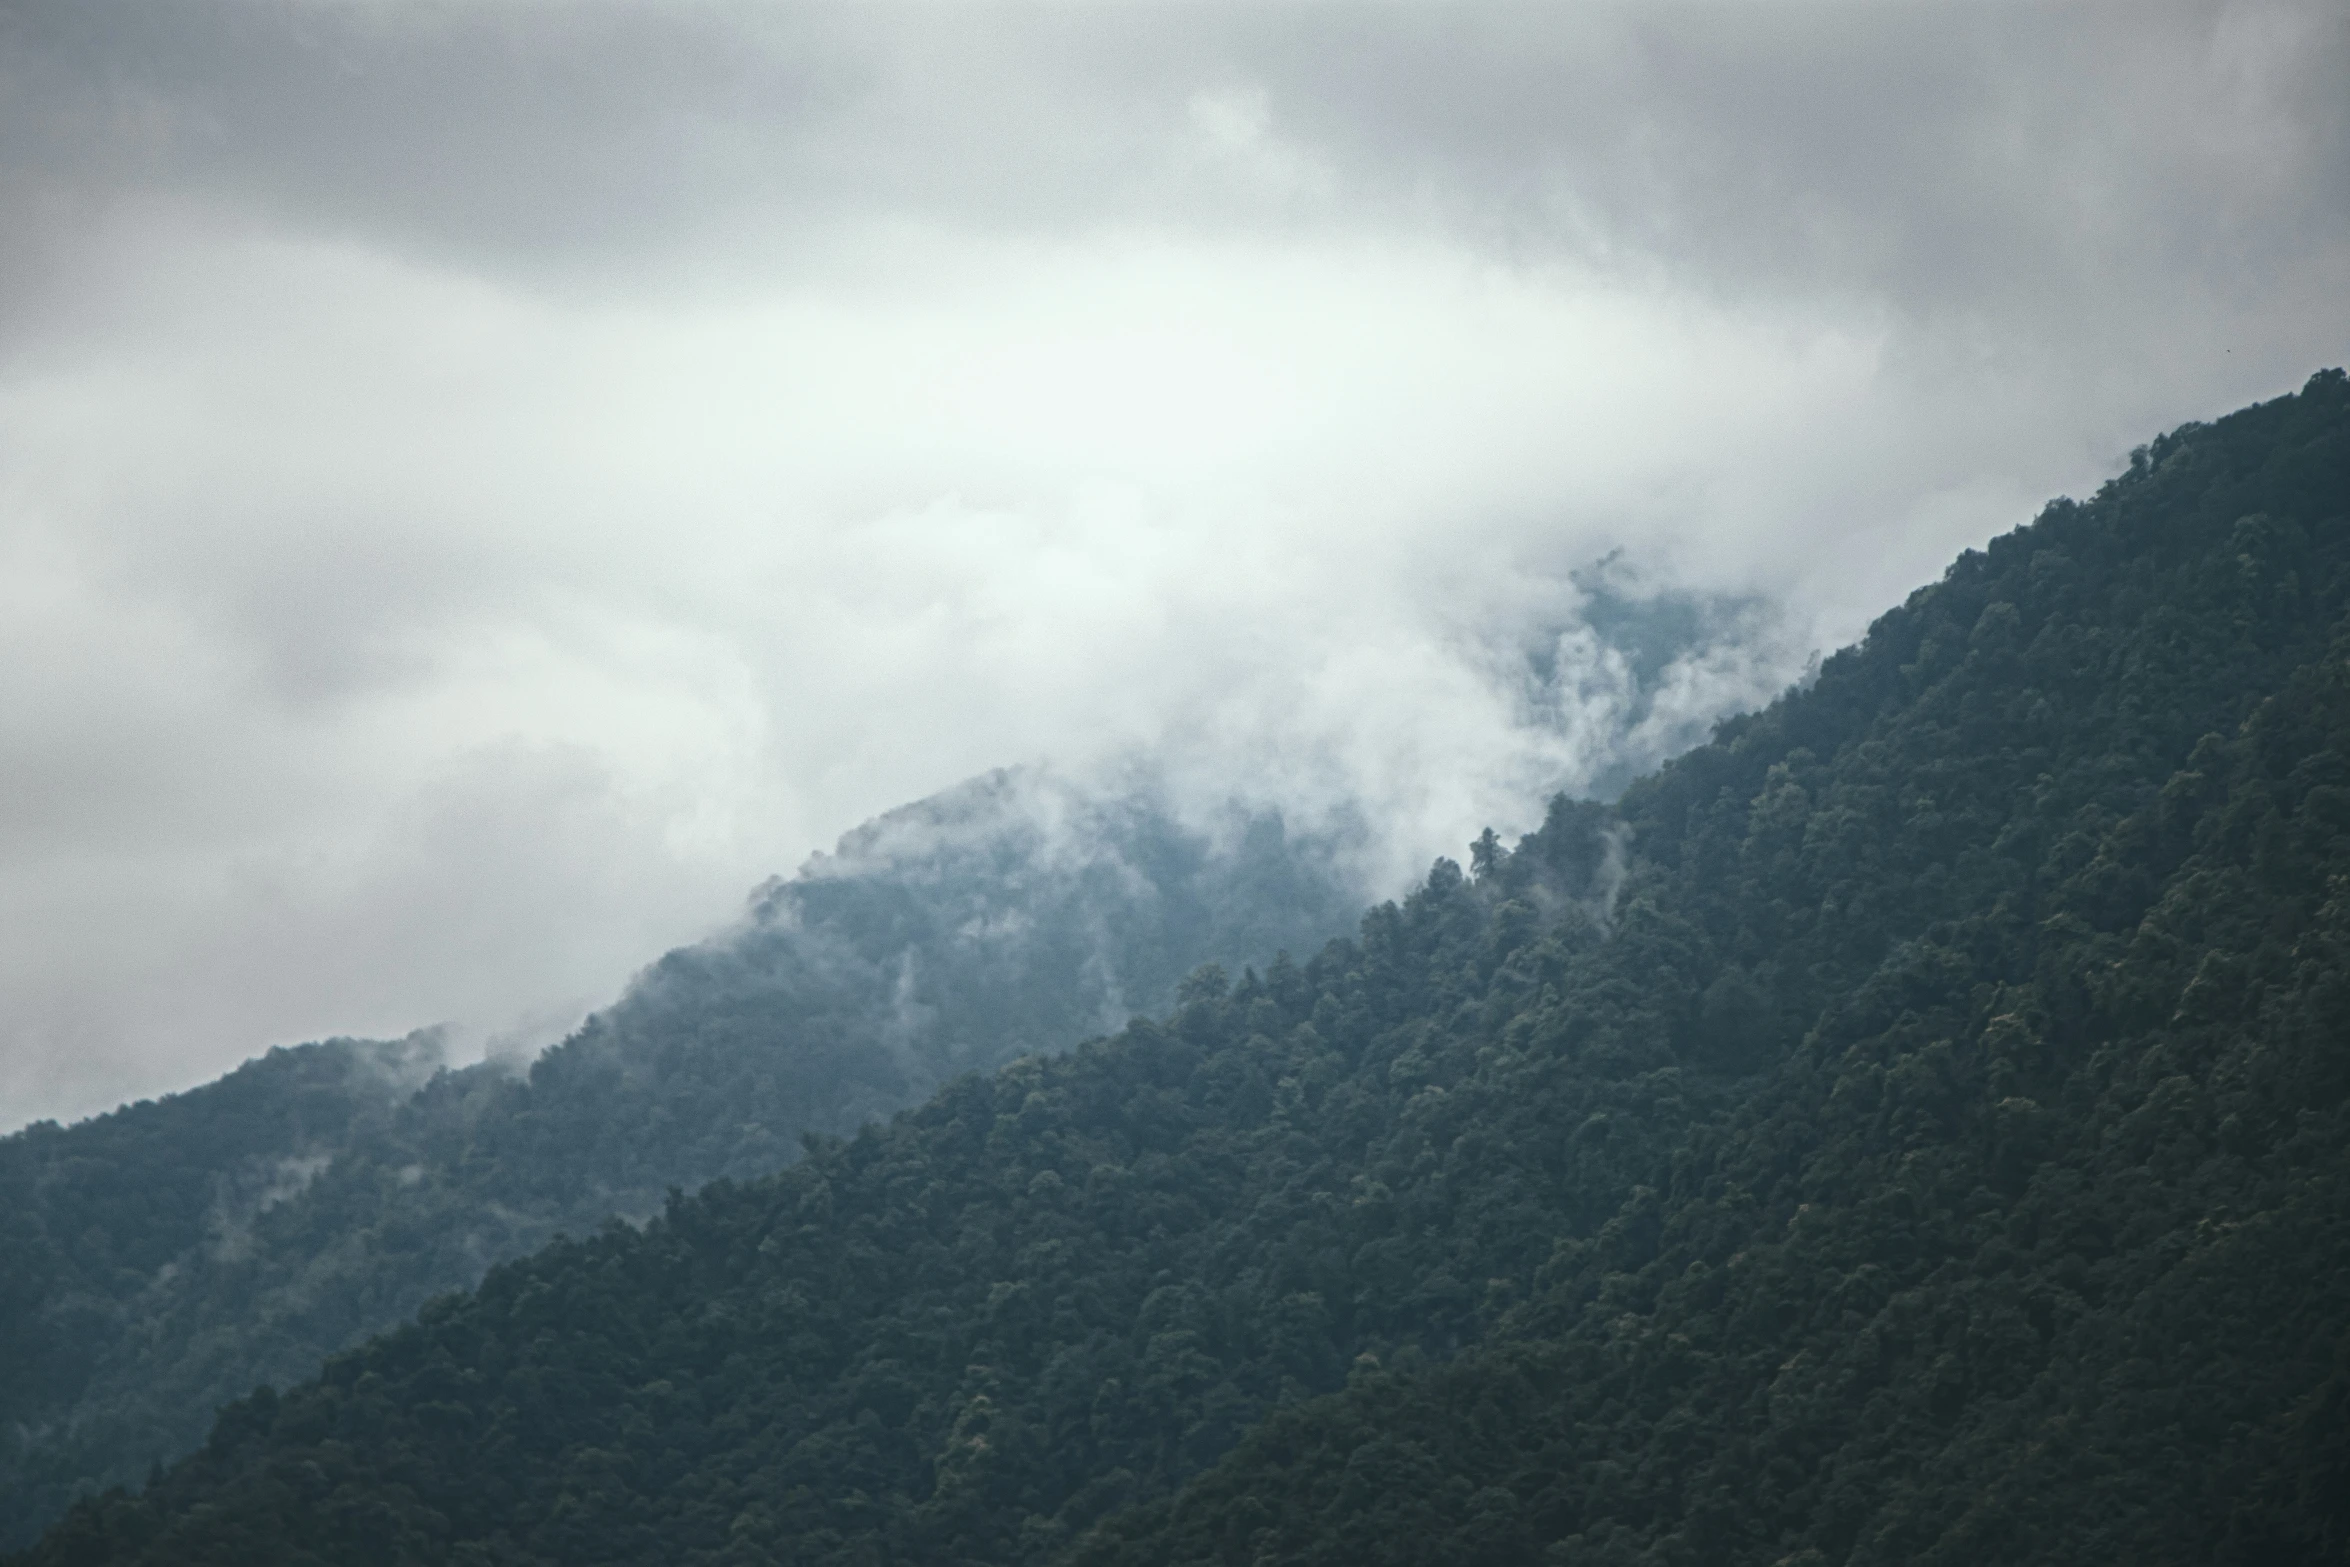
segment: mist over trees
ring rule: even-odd
[[[1316,945],[1350,921],[1362,902],[1351,842],[1335,832],[1291,834],[1276,814],[1235,808],[1187,821],[1144,781],[1110,793],[1033,769],[989,775],[866,824],[799,872],[760,887],[736,928],[650,965],[618,1002],[537,1060],[445,1071],[432,1033],[391,1044],[342,1040],[274,1052],[213,1085],[66,1128],[40,1123],[0,1145],[0,1543],[25,1543],[78,1493],[136,1479],[198,1445],[218,1407],[260,1384],[313,1377],[326,1356],[411,1316],[421,1303],[555,1237],[658,1212],[667,1190],[771,1172],[800,1157],[804,1137],[841,1133],[921,1099],[950,1077],[1075,1042],[1167,1005],[1191,966]]]
[[[758,887],[734,928],[650,964],[616,1003],[531,1064],[503,1060],[443,1074],[439,1034],[279,1049],[218,1083],[66,1128],[39,1124],[0,1142],[0,1191],[14,1199],[0,1243],[14,1268],[0,1295],[0,1326],[27,1351],[0,1383],[0,1544],[27,1541],[77,1495],[138,1478],[199,1444],[216,1408],[261,1384],[307,1380],[329,1354],[406,1319],[428,1298],[565,1233],[653,1215],[669,1189],[766,1175],[799,1157],[806,1136],[844,1133],[918,1101],[955,1075],[1068,1045],[1167,1007],[1189,968],[1311,950],[1351,924],[1394,860],[1393,840],[1351,800],[1318,800],[1302,813],[1229,795],[1234,779],[1178,780],[1140,760],[1081,778],[1038,766],[996,771],[870,821],[798,870]],[[1725,666],[1743,670],[1769,619],[1759,604],[1646,583],[1611,557],[1581,574],[1576,617],[1536,628],[1523,652],[1526,702],[1567,743],[1612,758],[1595,777],[1619,782],[1700,730]]]
[[[653,1221],[547,1246],[289,1387],[227,1408],[204,1447],[146,1485],[79,1505],[21,1562],[308,1562],[1478,1562],[2341,1561],[2350,1538],[2350,382],[2331,370],[2288,397],[2153,441],[2119,479],[1962,558],[1793,692],[1605,803],[1564,799],[1514,848],[1491,838],[1306,961],[1194,971],[1167,1013],[1065,1054],[955,1079],[917,1109],[812,1146],[789,1170],[670,1198]]]

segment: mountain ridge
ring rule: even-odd
[[[80,1506],[23,1561],[882,1562],[1497,1561],[2339,1561],[2350,1444],[2350,1061],[2350,388],[2331,370],[2292,395],[2151,442],[2121,478],[1962,558],[1794,692],[1602,805],[1562,799],[1514,849],[1491,840],[1305,963],[1190,977],[1164,1021],[978,1077],[764,1179],[674,1198],[644,1230],[612,1229],[506,1265],[283,1395],[268,1390],[225,1411],[207,1446],[147,1487]],[[1624,879],[1598,899],[1612,847]]]

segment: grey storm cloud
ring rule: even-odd
[[[538,271],[689,249],[731,223],[806,231],[847,214],[901,212],[1013,227],[1139,218],[1204,226],[1443,224],[1508,253],[1555,252],[1704,277],[1723,289],[1865,290],[1921,314],[2001,305],[2052,315],[2149,286],[2251,296],[2338,279],[2350,161],[2341,84],[2350,54],[2338,8],[2311,4],[1462,7],[1227,6],[809,7],[494,0],[474,5],[94,2],[18,5],[10,18],[5,148],[12,180],[36,191],[149,187],[248,204],[273,215]],[[1245,155],[1270,136],[1290,155],[1287,167]]]
[[[0,952],[0,1123],[194,1082],[275,1041],[454,1020],[475,1040],[546,1038],[660,950],[728,919],[746,888],[867,816],[990,767],[1033,760],[1112,770],[1137,754],[1206,803],[1228,794],[1382,824],[1382,886],[1491,825],[1526,826],[1551,788],[1603,788],[1773,692],[1956,552],[2103,478],[2155,430],[2288,389],[2350,347],[2350,13],[2331,3],[1936,6],[765,5],[634,0],[20,0],[0,12]]]

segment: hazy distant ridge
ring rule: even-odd
[[[557,1234],[656,1212],[666,1190],[767,1173],[799,1157],[804,1136],[843,1133],[919,1100],[951,1075],[1075,1042],[1167,1005],[1190,966],[1316,948],[1360,907],[1347,841],[1287,834],[1277,816],[1238,810],[1188,826],[1146,789],[1109,796],[1034,770],[995,773],[869,822],[795,875],[762,886],[738,927],[649,966],[621,1000],[517,1075],[511,1062],[443,1072],[432,1034],[393,1044],[340,1041],[274,1052],[216,1084],[66,1128],[43,1123],[0,1141],[0,1340],[0,1541],[23,1542],[77,1493],[135,1479],[199,1442],[217,1406],[264,1382],[311,1377],[323,1358]]]

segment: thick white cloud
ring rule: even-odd
[[[2155,429],[2281,390],[2345,353],[2345,23],[2321,6],[2141,7],[1979,24],[1952,10],[1506,13],[1108,8],[985,14],[541,3],[441,7],[229,3],[31,7],[0,45],[0,379],[0,1122],[83,1110],[203,1078],[272,1041],[456,1019],[479,1036],[556,1029],[660,949],[723,921],[750,884],[867,815],[986,767],[1045,756],[1079,769],[1145,747],[1202,794],[1233,787],[1311,812],[1359,799],[1387,828],[1381,878],[1536,815],[1543,794],[1684,741],[2052,493],[2089,487]],[[1619,548],[1616,576],[1748,600],[1642,718],[1626,710],[1623,663],[1581,628],[1577,572]]]

